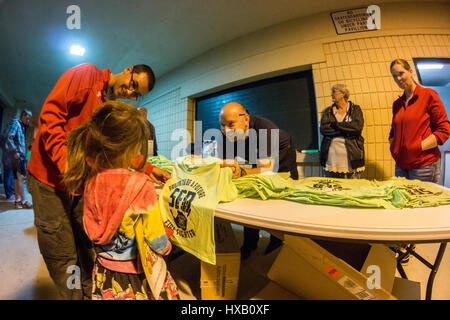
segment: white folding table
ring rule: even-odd
[[[396,210],[386,209],[346,208],[341,207],[317,205],[309,205],[283,200],[260,200],[244,198],[232,202],[219,204],[214,215],[235,223],[267,230],[314,238],[340,241],[393,244],[406,243],[441,243],[435,262],[431,264],[412,250],[408,251],[431,269],[426,290],[426,299],[431,299],[433,282],[444,254],[447,242],[450,241],[450,205],[435,207]],[[402,277],[407,278],[401,265],[398,261],[397,267]]]

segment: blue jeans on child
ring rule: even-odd
[[[400,177],[404,177],[407,179],[413,180],[416,179],[422,181],[438,183],[439,181],[441,169],[441,159],[438,159],[437,161],[427,166],[420,168],[416,169],[406,170],[402,169],[395,164],[395,176]]]

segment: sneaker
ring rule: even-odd
[[[401,263],[399,264],[406,265],[409,263],[410,253],[407,253],[399,262]]]
[[[401,253],[398,255],[400,256],[404,255],[403,256],[399,262],[403,265],[407,265],[409,263],[410,257],[410,253],[411,249],[413,252],[415,249],[415,244],[409,244],[401,248]],[[411,248],[410,249],[410,250],[407,249]]]
[[[26,200],[22,202],[22,208],[25,209],[31,209],[33,207],[31,203],[28,201]]]
[[[12,195],[8,197],[7,200],[15,200],[15,195]]]
[[[30,209],[32,208],[32,204],[28,201],[26,200],[22,202],[18,201],[15,201],[15,208],[18,209]]]

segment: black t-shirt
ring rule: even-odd
[[[271,120],[256,116],[250,116],[249,127],[249,136],[244,140],[234,142],[230,141],[222,133],[222,140],[218,142],[218,156],[223,159],[234,159],[238,157],[245,160],[254,167],[256,167],[256,160],[270,157],[275,160],[275,164],[274,171],[281,172],[290,172],[293,179],[298,179],[298,173],[296,163],[296,151],[289,135],[286,131],[281,129],[274,123]]]

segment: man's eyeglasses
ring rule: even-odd
[[[133,91],[132,96],[136,100],[138,100],[138,98],[140,95],[137,90],[138,90],[138,84],[137,82],[133,80],[134,68],[131,73],[131,77],[129,85],[129,90],[132,91]]]
[[[222,129],[226,127],[231,127],[239,120],[232,120],[230,121],[221,123],[221,125]],[[246,116],[248,114],[246,113],[241,113],[243,114],[238,114],[238,117]]]

